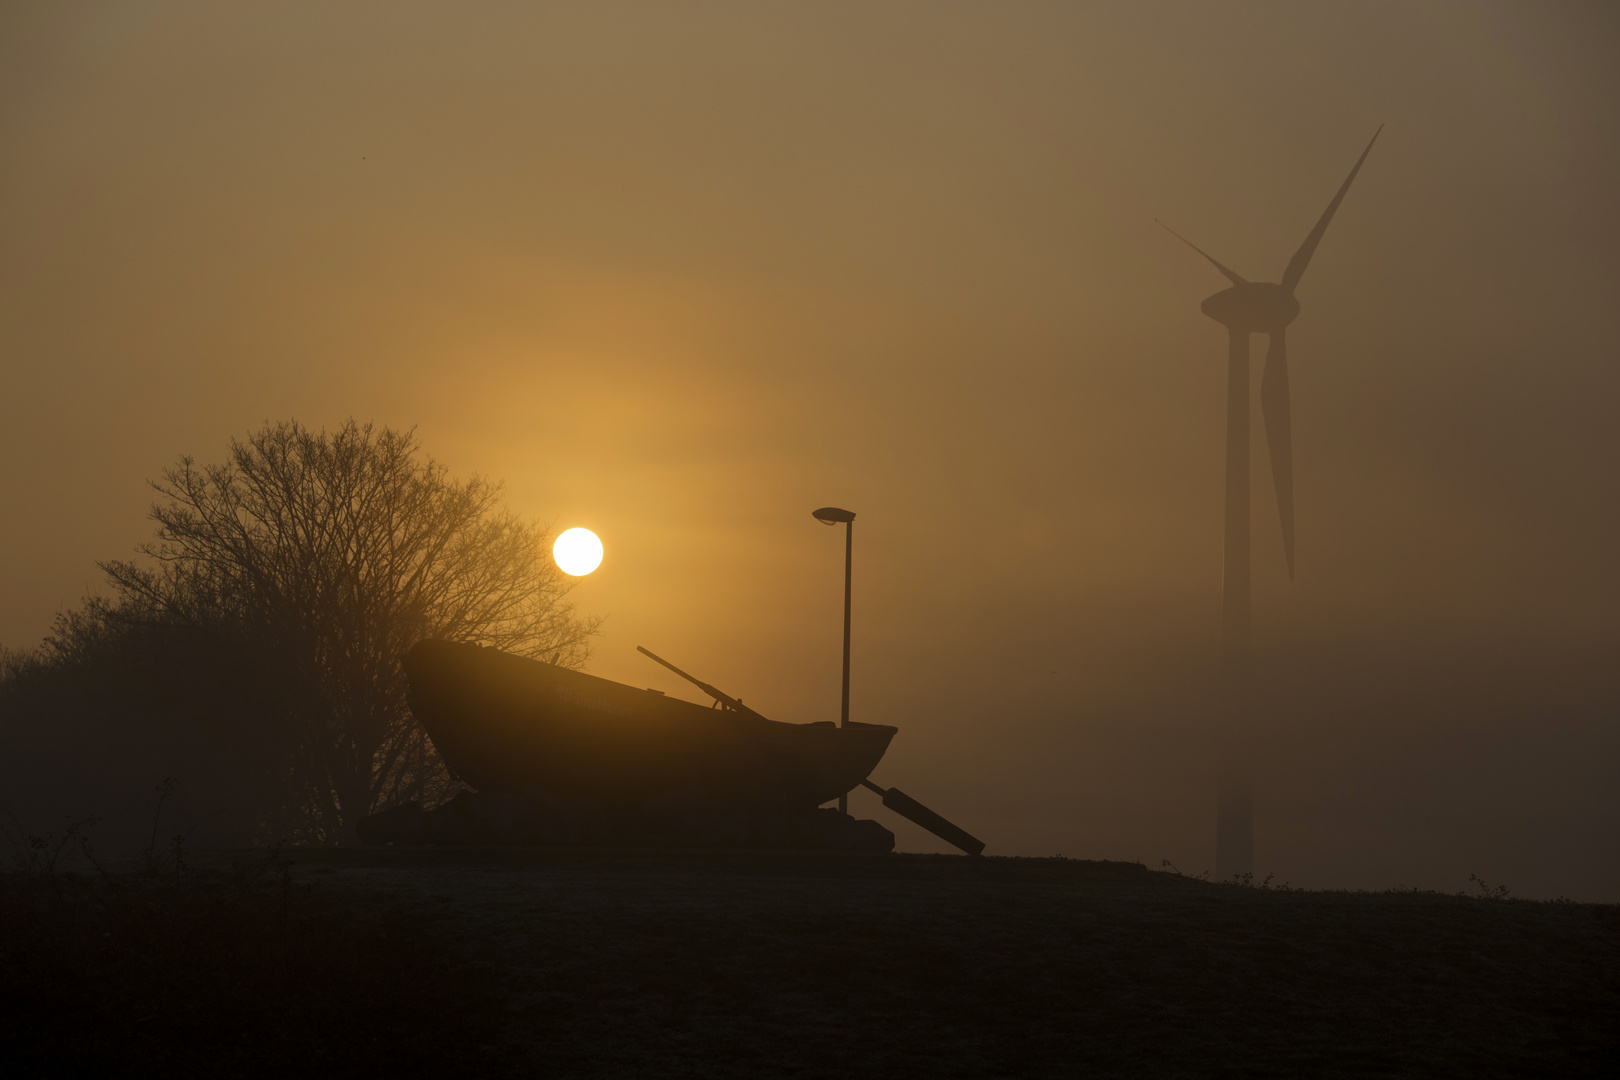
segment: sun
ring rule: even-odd
[[[597,569],[603,559],[603,545],[599,538],[588,529],[575,527],[566,530],[557,537],[552,549],[553,558],[559,568],[571,576],[585,576]]]

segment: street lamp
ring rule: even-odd
[[[851,599],[852,563],[852,524],[856,515],[852,512],[834,507],[824,507],[813,512],[813,517],[825,525],[831,526],[840,523],[846,524],[846,570],[845,577],[842,697],[840,728],[847,727],[849,716]],[[839,813],[847,813],[847,794],[839,797]]]

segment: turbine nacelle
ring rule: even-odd
[[[1298,316],[1301,307],[1290,290],[1279,284],[1245,282],[1213,295],[1202,302],[1201,309],[1205,315],[1235,331],[1274,333],[1282,330]]]

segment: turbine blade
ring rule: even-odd
[[[1280,329],[1271,334],[1261,389],[1261,400],[1268,445],[1280,516],[1284,545],[1290,580],[1294,577],[1295,544],[1293,474],[1290,405],[1285,336],[1285,331]]]
[[[1283,275],[1281,282],[1282,287],[1292,294],[1303,274],[1330,222],[1382,128],[1381,124],[1343,184],[1309,235],[1293,257]]]
[[[1249,283],[1236,273],[1223,265],[1211,256],[1171,229],[1161,221],[1154,219],[1157,223],[1201,255],[1212,264],[1235,285],[1245,285]]]

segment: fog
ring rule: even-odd
[[[1594,5],[345,4],[10,6],[0,16],[0,428],[0,642],[28,648],[149,532],[147,481],[184,453],[208,462],[268,419],[332,428],[350,417],[410,428],[453,473],[501,478],[514,510],[603,537],[607,559],[572,598],[607,621],[588,671],[688,696],[686,686],[634,653],[643,644],[778,720],[834,719],[839,705],[843,536],[809,516],[828,503],[855,510],[852,718],[901,728],[878,773],[989,842],[989,853],[1169,861],[1190,874],[1214,865],[1212,727],[1220,612],[1226,334],[1198,310],[1224,279],[1153,222],[1159,218],[1247,278],[1275,281],[1380,123],[1386,125],[1300,284],[1291,348],[1299,572],[1288,581],[1261,427],[1254,431],[1255,869],[1300,887],[1468,889],[1471,873],[1525,896],[1620,900],[1619,441],[1620,273],[1620,15]],[[858,790],[850,808],[894,828],[904,851],[942,848]]]

